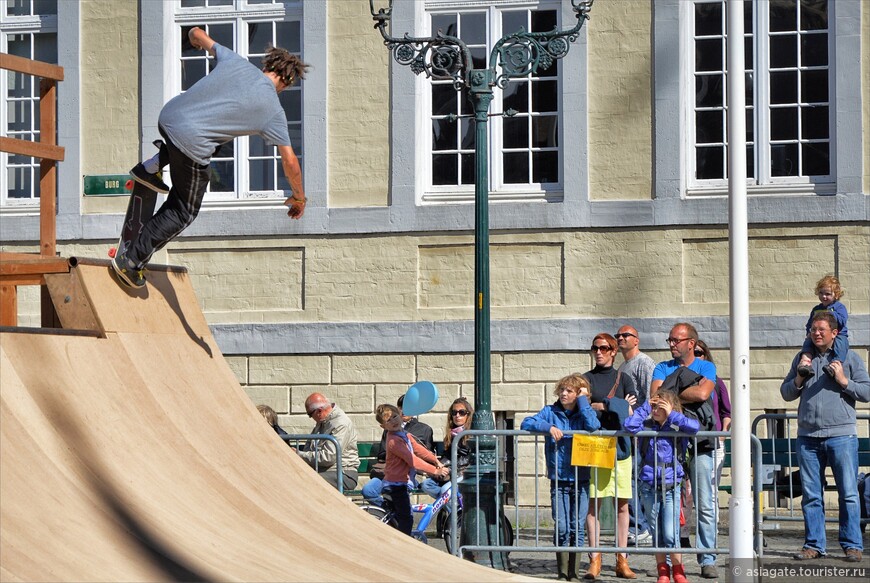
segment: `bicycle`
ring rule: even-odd
[[[436,536],[444,539],[448,554],[454,554],[449,505],[452,494],[451,484],[449,482],[444,485],[438,498],[427,504],[411,504],[412,513],[421,515],[412,531],[412,536],[427,545],[428,539],[426,532],[432,522],[436,518]],[[391,500],[387,492],[383,492],[384,506],[366,505],[361,508],[380,521],[395,528],[399,527],[394,512],[391,506]],[[503,512],[501,518],[502,539],[504,546],[513,546],[514,538],[513,528],[507,516]],[[462,523],[462,496],[460,492],[457,501],[457,528],[461,529]],[[444,512],[440,512],[444,507],[448,507]]]

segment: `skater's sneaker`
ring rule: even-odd
[[[157,192],[165,194],[169,192],[169,186],[162,181],[161,173],[152,174],[147,171],[141,162],[130,170],[131,176],[139,183]]]
[[[139,289],[143,288],[147,284],[143,274],[143,270],[135,268],[127,259],[125,254],[116,254],[111,263],[113,269],[121,281],[126,285],[132,288]]]

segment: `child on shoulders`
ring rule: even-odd
[[[817,312],[832,312],[837,321],[839,330],[833,344],[831,361],[844,361],[849,349],[847,322],[848,316],[846,307],[839,301],[844,292],[837,277],[828,274],[816,283],[815,292],[821,302],[811,310],[806,326],[806,336],[801,351],[801,358],[797,370],[798,374],[808,379],[815,375],[811,365],[815,348],[810,335],[811,324],[814,316]],[[828,363],[821,368],[827,375],[834,377],[833,372],[830,368]]]

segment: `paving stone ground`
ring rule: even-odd
[[[759,583],[786,581],[790,583],[844,583],[853,581],[870,582],[870,556],[866,551],[862,563],[848,563],[837,542],[837,523],[827,524],[828,556],[817,561],[805,562],[792,559],[792,555],[801,549],[803,542],[803,524],[799,522],[777,522],[778,529],[765,531],[764,559],[760,565],[735,565],[734,567],[759,569]],[[548,580],[556,580],[555,555],[550,552],[515,552],[510,554],[511,572]],[[717,561],[719,579],[702,579],[697,561],[693,553],[684,556],[689,581],[693,583],[709,581],[729,582],[742,579],[732,575],[728,557],[720,556]],[[630,555],[629,563],[638,576],[637,581],[654,581],[655,558],[651,555],[638,553]],[[597,581],[604,583],[625,582],[614,575],[615,558],[613,554],[604,555],[602,572]],[[721,546],[728,547],[729,526],[727,509],[721,513],[719,532]],[[534,532],[520,531],[520,542],[521,546],[534,546]],[[864,547],[870,551],[870,526],[864,534]],[[429,544],[446,550],[443,541],[432,538]],[[765,524],[768,528],[775,523],[766,520]],[[583,561],[584,572],[588,563]],[[549,544],[548,540],[540,544]]]

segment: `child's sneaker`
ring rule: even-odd
[[[823,370],[829,377],[834,378],[835,376],[834,370],[831,368],[830,364],[823,366]]]
[[[160,172],[154,174],[147,172],[143,164],[140,162],[129,171],[135,181],[157,192],[165,194],[169,192],[169,186],[165,184],[162,180]]]
[[[113,269],[121,281],[126,285],[133,288],[139,289],[145,286],[146,282],[143,274],[143,270],[134,268],[126,258],[126,254],[116,254],[111,263]]]
[[[812,378],[815,375],[811,367],[806,365],[801,365],[797,367],[797,374],[802,377],[806,379]]]

